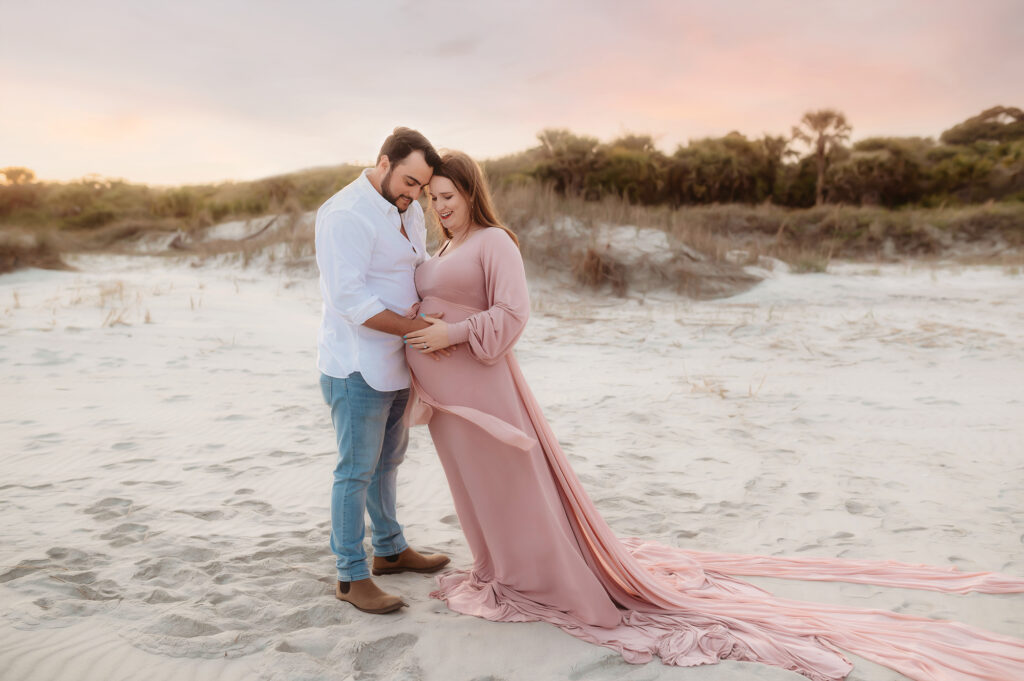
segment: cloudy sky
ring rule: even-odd
[[[660,0],[476,1],[219,0],[156,2],[133,0],[0,0],[0,166],[26,165],[44,179],[65,180],[92,173],[157,184],[250,179],[312,166],[372,161],[383,138],[396,124],[417,127],[439,147],[459,148],[483,159],[530,148],[543,127],[563,127],[607,140],[625,132],[649,133],[669,152],[688,139],[738,130],[748,135],[783,134],[810,108],[835,107],[845,112],[858,138],[874,135],[933,135],[993,104],[1024,106],[1024,0]]]

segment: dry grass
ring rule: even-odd
[[[771,205],[641,206],[611,196],[595,202],[558,194],[548,184],[528,183],[498,187],[493,196],[502,220],[520,236],[524,258],[535,268],[570,273],[582,285],[605,288],[619,296],[631,289],[671,288],[697,299],[732,294],[757,282],[743,267],[763,263],[765,257],[785,261],[793,272],[825,272],[833,259],[889,261],[910,257],[917,259],[949,259],[966,264],[998,264],[1008,268],[1024,266],[1024,203],[1004,203],[951,208],[889,210],[875,207],[831,206],[808,209],[789,209]],[[254,220],[249,236],[236,239],[207,239],[205,229],[179,230],[179,222],[165,217],[121,219],[97,228],[52,233],[10,230],[0,234],[0,272],[26,266],[62,267],[58,252],[140,252],[144,243],[160,245],[156,254],[197,260],[220,259],[248,266],[256,264],[306,268],[314,267],[314,231],[307,205],[289,197],[274,202],[279,211]],[[653,250],[629,239],[649,239],[656,232],[661,245]],[[634,231],[615,229],[633,225]]]
[[[62,261],[56,238],[50,232],[25,232],[12,230],[0,232],[0,274],[27,267],[33,267],[47,269],[68,269],[67,265]]]
[[[599,287],[606,284],[610,286],[615,294],[620,296],[625,295],[627,287],[627,267],[619,262],[602,254],[599,250],[588,246],[581,256],[575,258],[572,267],[572,272],[575,279],[582,284],[594,287]]]
[[[237,239],[225,239],[188,241],[180,246],[179,252],[203,259],[232,256],[244,266],[248,266],[260,259],[289,266],[311,265],[315,254],[314,233],[311,216],[297,211],[292,211],[275,217],[263,227],[258,227],[248,236]]]
[[[889,210],[884,208],[833,205],[809,209],[789,209],[769,204],[755,205],[734,204],[673,207],[633,205],[616,197],[595,201],[558,195],[550,186],[524,184],[497,189],[494,199],[505,222],[522,237],[524,256],[545,266],[568,268],[583,285],[606,285],[621,291],[623,278],[630,283],[637,265],[626,266],[589,237],[606,226],[628,225],[665,232],[675,257],[668,266],[661,265],[664,282],[697,297],[715,296],[714,290],[703,295],[699,291],[715,274],[728,278],[728,264],[739,266],[757,264],[763,256],[783,260],[796,273],[824,272],[833,259],[891,261],[906,258],[944,258],[967,264],[995,264],[1012,267],[1024,264],[1024,203],[1006,203],[947,208]],[[557,224],[569,217],[583,227],[572,234],[579,243],[568,243],[566,237],[542,226]],[[692,254],[700,255],[699,267]]]
[[[890,211],[876,208],[836,207],[796,211],[769,205],[753,206],[731,205],[686,207],[638,206],[615,198],[593,201],[561,196],[544,184],[529,184],[497,189],[494,198],[503,221],[520,235],[524,259],[542,269],[570,272],[581,285],[606,288],[618,296],[633,288],[669,287],[697,299],[731,294],[753,285],[758,280],[741,269],[769,257],[787,262],[795,273],[824,272],[834,258],[886,260],[908,255],[921,258],[946,256],[951,250],[960,258],[1012,266],[1024,262],[1017,245],[1024,241],[1024,206],[980,206],[947,210]],[[241,240],[199,241],[187,244],[182,252],[203,258],[233,254],[245,266],[257,261],[296,266],[313,266],[314,236],[311,215],[294,211],[279,216],[274,226]],[[630,245],[599,240],[605,228],[624,225],[664,233],[672,257],[666,261],[646,255],[625,260]],[[1012,244],[1013,248],[1003,250],[999,243]],[[971,255],[968,246],[982,246]]]
[[[91,230],[67,231],[61,232],[61,244],[67,252],[104,252],[129,253],[133,251],[133,245],[139,237],[174,233],[176,229],[174,221],[165,219],[125,219]]]
[[[624,295],[628,289],[670,288],[694,298],[712,298],[735,293],[756,283],[757,278],[745,273],[741,266],[727,260],[726,255],[734,247],[731,242],[710,232],[701,224],[690,229],[682,219],[684,212],[663,207],[634,206],[620,199],[608,198],[596,202],[559,195],[548,186],[532,184],[505,188],[494,193],[499,214],[520,237],[524,258],[533,265],[548,270],[571,272],[578,283],[586,286],[609,289],[614,295]],[[622,241],[611,229],[630,225],[639,229],[629,233],[638,239],[660,232],[663,245],[653,249]]]

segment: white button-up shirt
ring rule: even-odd
[[[372,186],[365,170],[360,176],[325,202],[317,212],[315,224],[315,247],[323,301],[322,320],[318,336],[318,369],[329,376],[342,378],[359,371],[367,384],[379,391],[392,391],[410,387],[402,337],[373,330],[363,325],[364,321],[387,309],[405,317],[418,300],[414,279],[415,267],[426,259],[426,232],[422,207],[414,200],[403,215]],[[408,239],[401,234],[403,220]]]

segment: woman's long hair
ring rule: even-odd
[[[433,177],[445,177],[453,183],[468,203],[471,223],[484,227],[496,227],[504,230],[518,247],[520,242],[514,232],[500,222],[495,209],[489,188],[481,168],[473,159],[463,152],[455,151],[446,151],[442,154],[440,167],[434,170]],[[451,232],[441,223],[441,230],[448,239],[452,238]]]

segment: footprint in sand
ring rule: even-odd
[[[145,603],[154,604],[162,604],[180,602],[188,599],[184,596],[180,596],[161,588],[156,588],[147,597],[143,599]]]
[[[232,507],[247,508],[260,515],[271,515],[274,511],[272,506],[265,502],[254,500],[244,500],[230,504]]]
[[[863,514],[867,511],[868,507],[864,504],[860,502],[851,500],[845,503],[845,508],[849,514],[859,515]]]
[[[215,509],[208,510],[177,510],[176,513],[184,514],[206,521],[215,521],[223,519],[226,515],[223,511]]]
[[[136,458],[123,461],[115,462],[104,465],[100,467],[107,470],[130,466],[134,466],[140,464],[152,463],[155,460],[147,458]]]
[[[72,548],[60,547],[53,547],[47,551],[47,556],[56,564],[62,567],[69,568],[79,568],[84,569],[92,566],[97,558],[106,558],[106,556],[100,556],[96,554],[90,554],[80,550]]]
[[[132,523],[123,523],[100,535],[101,539],[109,540],[112,547],[118,547],[128,545],[142,541],[148,536],[149,528],[147,525]]]
[[[110,579],[99,579],[99,574],[91,569],[95,564],[105,563],[108,557],[63,547],[55,547],[47,551],[47,559],[24,561],[0,575],[0,584],[25,578],[27,588],[41,595],[30,603],[25,602],[12,608],[9,614],[16,620],[24,616],[31,622],[59,619],[65,617],[84,617],[108,607],[107,602],[123,600],[124,596],[120,585]]]
[[[275,620],[273,627],[276,632],[287,633],[313,628],[324,629],[339,622],[339,611],[335,602],[322,603],[309,605],[292,610]],[[253,605],[257,610],[265,604],[258,601]],[[401,644],[397,644],[396,653],[400,653],[402,648]],[[416,637],[412,637],[414,642]],[[318,593],[322,593],[321,589]]]
[[[15,580],[28,575],[37,574],[40,570],[50,566],[49,561],[43,560],[23,560],[18,565],[0,574],[0,583],[4,583]]]
[[[179,481],[170,481],[166,480],[150,481],[141,481],[129,480],[119,483],[123,486],[128,486],[130,487],[138,485],[147,485],[159,487],[171,487],[183,484]]]
[[[132,500],[118,497],[107,497],[95,503],[91,506],[83,510],[83,513],[93,515],[96,520],[110,520],[128,515],[134,508],[134,503]]]
[[[295,653],[299,653],[306,652],[301,648],[299,648],[292,645],[287,641],[283,641],[275,647],[275,651],[292,654]]]
[[[219,556],[219,552],[213,549],[195,546],[187,546],[179,549],[175,555],[182,560],[194,563],[204,563],[213,560]]]
[[[120,587],[117,583],[109,579],[97,580],[97,573],[92,571],[87,571],[78,573],[65,572],[51,576],[61,583],[75,586],[67,590],[73,597],[85,600],[109,600],[121,598]]]
[[[403,680],[413,681],[422,678],[422,673],[410,650],[418,640],[417,636],[407,633],[402,633],[397,635],[359,644],[355,651],[352,665],[359,679],[368,681]]]
[[[172,636],[182,638],[193,638],[203,636],[209,636],[221,633],[222,630],[208,623],[175,614],[171,614],[163,617],[144,631],[148,633],[164,636]]]
[[[49,483],[42,483],[44,484],[34,485],[10,484],[0,486],[0,491],[16,488],[18,488],[35,491],[36,490],[44,490],[53,487],[53,484]]]
[[[330,556],[328,549],[320,543],[313,544],[303,543],[303,544],[269,548],[265,548],[248,555],[248,560],[255,561],[270,561],[267,569],[276,573],[277,569],[269,566],[284,565],[294,570],[302,566],[311,566],[315,570],[319,564]]]
[[[189,583],[201,583],[206,579],[203,573],[179,559],[171,557],[164,557],[156,559],[144,559],[136,564],[138,568],[131,578],[131,582],[137,584],[148,582],[157,587],[173,589]]]

